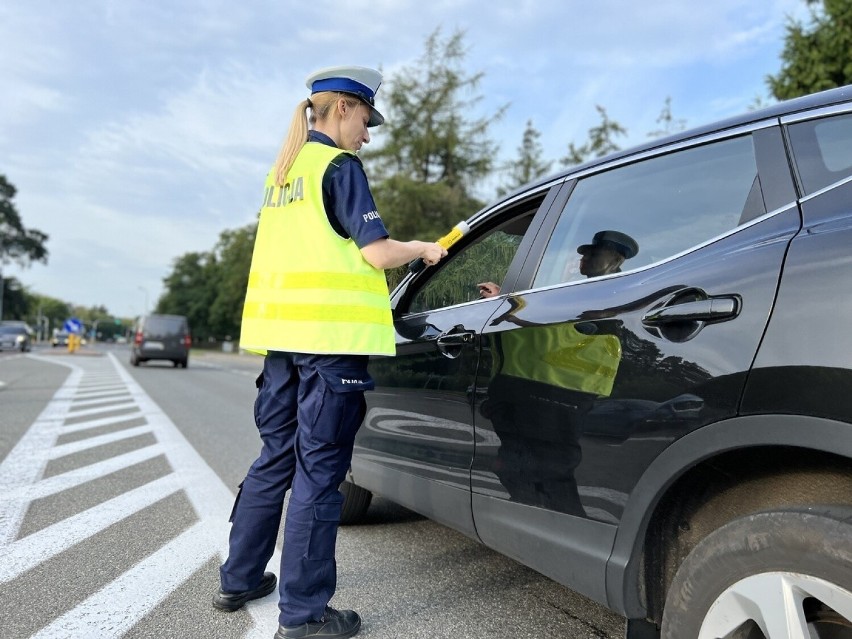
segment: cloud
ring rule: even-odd
[[[13,1],[0,4],[0,39],[4,46],[0,74],[5,96],[0,101],[0,169],[18,189],[17,203],[26,224],[49,233],[50,265],[23,271],[21,280],[39,292],[84,304],[103,303],[119,314],[140,307],[141,285],[154,297],[174,258],[191,250],[210,250],[221,231],[247,224],[257,212],[263,176],[278,150],[296,104],[305,96],[304,77],[315,68],[348,63],[382,67],[388,79],[421,59],[425,38],[440,27],[445,38],[460,28],[468,48],[465,70],[484,73],[479,118],[508,103],[507,115],[490,132],[502,146],[501,162],[514,155],[527,120],[533,119],[548,158],[556,160],[598,122],[597,103],[632,133],[625,144],[644,140],[669,95],[674,116],[696,125],[743,110],[763,87],[763,77],[777,69],[786,17],[807,15],[804,0],[719,0],[707,3],[555,0],[496,3],[479,0],[353,0],[345,7],[331,0],[293,4],[272,0],[238,3],[228,0],[87,0],[82,4],[54,3],[46,14],[42,3]]]

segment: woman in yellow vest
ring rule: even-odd
[[[369,128],[384,122],[373,101],[383,76],[377,71],[361,67],[335,67],[315,72],[306,81],[312,95],[297,106],[288,135],[266,180],[242,320],[241,348],[266,355],[253,412],[264,447],[242,483],[232,511],[228,558],[220,569],[221,588],[212,601],[216,608],[230,612],[275,590],[276,576],[264,570],[274,550],[286,492],[290,490],[282,558],[277,639],[317,637],[351,637],[359,631],[361,620],[355,611],[336,611],[328,605],[336,586],[335,543],[343,498],[338,490],[351,461],[354,438],[365,414],[364,391],[374,388],[366,367],[369,355],[394,355],[395,342],[384,270],[421,258],[431,266],[447,255],[445,249],[433,242],[391,240],[378,213],[357,151],[370,140]]]

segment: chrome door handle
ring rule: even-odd
[[[737,297],[729,296],[724,296],[681,303],[656,309],[645,315],[641,321],[647,326],[663,326],[677,322],[715,322],[733,319],[739,314],[740,302]]]
[[[442,334],[436,340],[439,351],[445,356],[451,359],[457,358],[461,353],[461,349],[466,346],[474,343],[475,337],[474,331],[467,330],[457,326]]]

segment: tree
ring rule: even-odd
[[[257,226],[253,223],[237,230],[222,232],[214,250],[217,260],[217,279],[215,283],[215,298],[210,308],[209,319],[209,327],[213,334],[226,339],[235,339],[240,333],[241,322]]]
[[[45,246],[49,236],[42,232],[34,229],[28,229],[23,226],[21,218],[12,201],[17,191],[15,187],[4,176],[0,174],[0,265],[14,261],[23,266],[35,261],[47,262],[48,252]]]
[[[157,313],[185,315],[195,337],[205,339],[212,336],[209,326],[209,310],[216,296],[215,283],[218,278],[218,270],[214,254],[207,252],[189,252],[175,259],[172,272],[163,279],[165,292],[158,301],[155,309]]]
[[[575,146],[573,142],[569,144],[569,150],[567,155],[559,160],[562,166],[570,166],[580,164],[590,159],[606,155],[619,149],[613,138],[618,135],[624,136],[628,132],[620,124],[609,119],[605,109],[599,105],[595,106],[601,118],[601,123],[588,131],[589,139],[585,144],[579,147]]]
[[[387,227],[396,239],[434,239],[443,234],[457,222],[468,217],[483,205],[472,193],[478,182],[489,175],[498,148],[488,137],[488,127],[504,114],[505,106],[496,109],[489,117],[477,118],[467,117],[482,97],[475,94],[483,73],[468,75],[461,69],[466,53],[463,43],[463,33],[458,31],[444,41],[438,28],[427,38],[423,55],[414,66],[403,69],[389,80],[384,100],[387,118],[380,134],[385,141],[380,148],[361,152],[372,176],[374,197]]]
[[[530,182],[550,172],[551,162],[542,160],[543,151],[539,139],[542,135],[533,125],[532,120],[528,120],[523,135],[521,145],[518,149],[518,159],[510,165],[508,185],[497,189],[498,196],[502,196],[514,189]]]
[[[212,251],[187,253],[175,259],[172,271],[163,281],[165,292],[158,301],[156,308],[157,313],[179,314],[187,316],[194,336],[202,340],[215,339],[233,339],[239,335],[245,294],[247,286],[257,224],[253,223],[239,229],[223,231]]]
[[[28,323],[35,328],[39,322],[39,318],[47,318],[47,322],[46,331],[43,337],[48,339],[51,328],[61,328],[64,321],[73,315],[72,308],[68,303],[58,299],[47,296],[36,294],[32,294],[28,304],[29,308],[27,319]]]
[[[3,280],[2,266],[13,261],[23,266],[27,265],[32,261],[46,262],[48,253],[45,246],[48,236],[40,231],[33,229],[27,229],[23,226],[21,218],[12,201],[17,191],[4,175],[0,175],[0,320],[5,314],[4,306],[8,309],[9,305],[17,305],[23,301],[13,294],[21,289],[20,285],[11,286]],[[16,309],[11,312],[17,313],[26,313],[26,308]]]
[[[784,49],[781,56],[783,61],[782,68],[776,76],[767,76],[767,81],[772,95],[779,101],[852,83],[852,28],[852,0],[805,0],[810,7],[811,24],[807,27],[800,22],[791,20],[787,26]]]
[[[4,279],[0,286],[0,294],[2,294],[2,304],[0,304],[0,310],[2,310],[2,315],[0,319],[13,320],[18,320],[25,319],[28,311],[28,301],[27,292],[19,280],[13,277],[9,277]]]
[[[662,110],[656,121],[660,128],[648,133],[648,137],[655,138],[663,137],[685,130],[686,120],[682,119],[674,119],[671,112],[671,97],[667,96]]]

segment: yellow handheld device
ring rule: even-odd
[[[437,240],[436,243],[446,249],[448,249],[468,233],[470,229],[469,225],[464,220],[455,225],[449,233]],[[424,268],[425,264],[422,258],[418,258],[409,264],[409,271],[413,273],[418,272]]]

